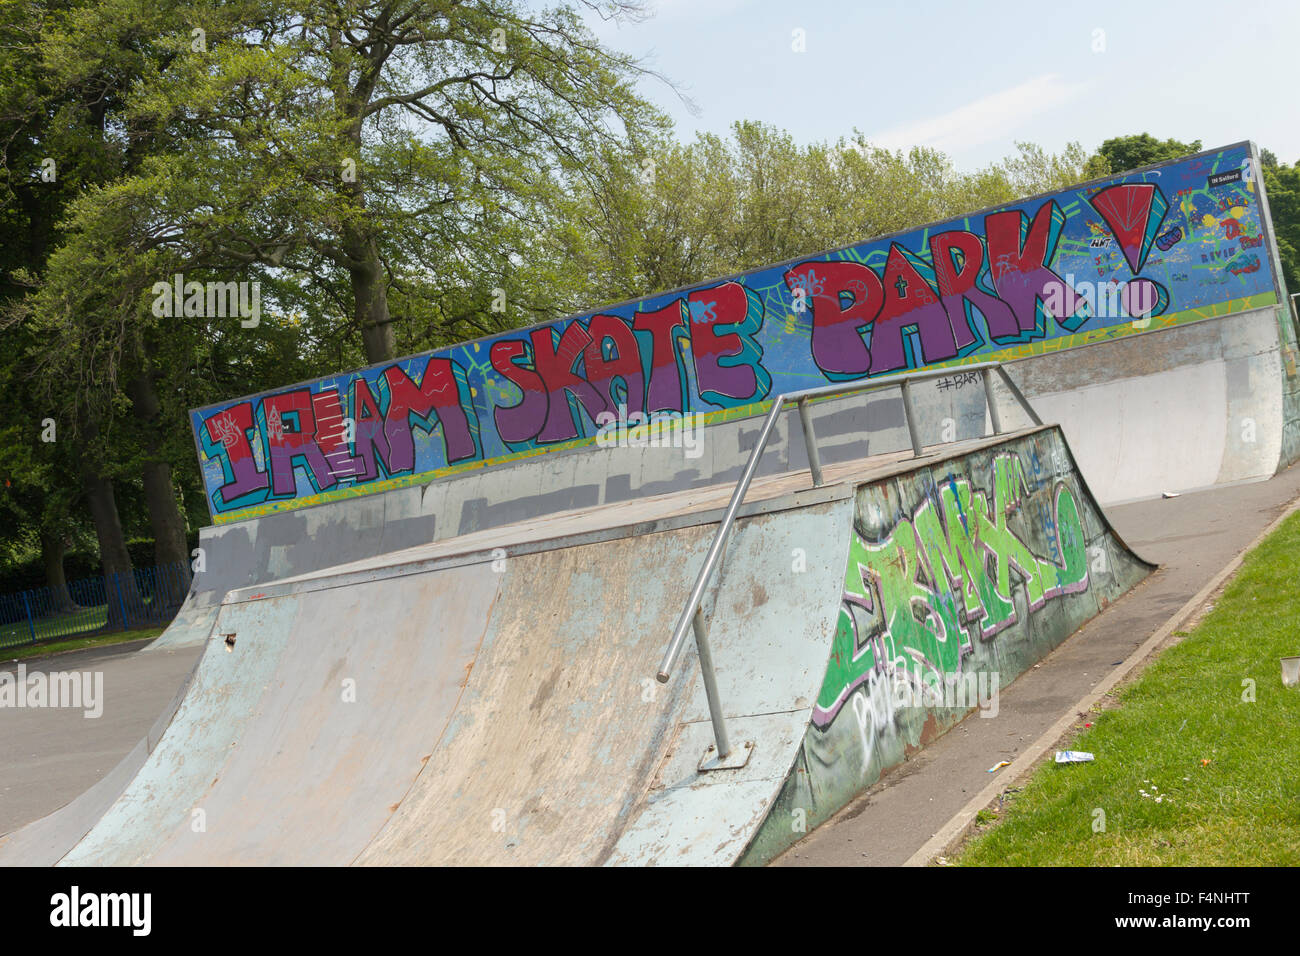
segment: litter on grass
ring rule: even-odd
[[[1055,758],[1055,763],[1075,763],[1090,762],[1095,759],[1094,755],[1088,752],[1074,751],[1057,751]]]

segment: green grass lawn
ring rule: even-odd
[[[1300,865],[1300,689],[1281,685],[1279,657],[1300,655],[1300,517],[1297,513],[1251,553],[1209,614],[1179,643],[1163,652],[1135,681],[1119,689],[1067,747],[1095,753],[1095,763],[1040,766],[999,815],[983,812],[976,835],[948,862],[976,866]]]
[[[26,620],[12,624],[0,625],[0,652],[11,645],[31,644],[33,630],[37,642],[54,636],[94,631],[104,626],[107,619],[107,604],[96,607],[83,608],[70,613],[51,615],[35,621],[30,627]]]
[[[27,620],[9,624],[0,624],[0,656],[8,654],[11,659],[15,655],[9,653],[22,647],[49,641],[63,637],[73,637],[80,634],[88,635],[104,627],[107,623],[108,609],[106,605],[83,607],[71,612],[46,616],[29,624]],[[153,602],[154,597],[142,596],[141,607],[147,610]]]
[[[61,641],[55,641],[34,645],[29,644],[5,648],[0,648],[0,661],[24,660],[68,651],[116,644],[131,641],[156,638],[167,628],[163,625],[97,635],[86,637],[74,637]]]

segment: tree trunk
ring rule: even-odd
[[[46,583],[51,592],[53,608],[58,612],[67,612],[75,609],[67,584],[63,563],[65,545],[62,536],[45,528],[40,529],[40,539]]]
[[[189,591],[192,579],[190,559],[183,521],[176,499],[169,463],[164,462],[147,462],[141,467],[146,500],[155,537],[155,549],[154,596],[151,610],[156,617],[171,608],[178,607]]]
[[[108,613],[106,630],[119,630],[144,618],[144,608],[135,582],[131,561],[117,510],[112,481],[87,469],[83,474],[83,484],[99,544],[102,569],[105,580]]]
[[[374,239],[354,232],[345,239],[345,251],[355,264],[350,269],[354,306],[354,318],[360,328],[367,359],[372,364],[389,361],[396,357],[396,343],[388,307],[384,271]]]
[[[185,521],[177,501],[169,464],[160,453],[162,427],[158,421],[161,407],[152,378],[147,372],[140,372],[128,384],[128,393],[131,397],[134,414],[143,427],[144,443],[148,457],[142,467],[143,486],[155,543],[155,563],[161,568],[167,568],[168,581],[172,580],[170,569],[179,566],[180,591],[182,595],[188,590],[191,578]]]
[[[341,231],[341,247],[348,259],[354,306],[354,320],[361,332],[367,360],[372,364],[390,361],[396,357],[396,344],[387,301],[385,272],[374,233],[367,224],[365,185],[358,176],[342,180],[340,189],[348,214]],[[348,71],[335,67],[329,81],[337,102],[350,121],[345,135],[353,159],[363,156],[363,128],[365,104],[369,102],[378,81],[382,61],[372,61],[371,69],[362,73],[353,86]]]

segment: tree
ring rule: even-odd
[[[600,194],[579,189],[565,215],[559,217],[540,247],[559,249],[571,272],[590,277],[589,287],[578,294],[571,311],[631,298],[842,246],[1005,203],[1083,179],[1084,150],[1075,143],[1057,157],[1029,144],[1021,144],[1017,156],[969,174],[957,171],[942,152],[918,148],[905,153],[876,148],[859,134],[833,142],[798,145],[788,133],[759,122],[735,123],[728,138],[704,133],[686,145],[666,137],[649,142],[644,155],[629,164],[621,156],[604,158],[598,180],[608,187]]]
[[[61,223],[54,254],[28,257],[22,280],[38,290],[13,314],[46,343],[36,363],[45,401],[68,382],[71,426],[81,444],[84,491],[102,541],[106,569],[127,558],[112,481],[141,475],[160,564],[187,557],[173,474],[199,485],[185,408],[393,355],[395,341],[413,351],[553,316],[580,283],[554,254],[538,253],[536,241],[573,182],[592,182],[586,159],[594,150],[625,151],[637,129],[662,129],[666,120],[632,92],[635,64],[599,49],[569,7],[533,15],[509,3],[388,3],[359,10],[347,3],[167,3],[142,13],[134,0],[108,0],[49,17],[28,34],[30,61],[40,63],[41,96],[29,98],[28,114],[43,118],[35,143],[44,150],[60,135],[101,159],[94,170],[66,160],[82,186],[44,221]],[[149,290],[182,274],[185,280],[241,281],[264,287],[264,321],[250,329],[207,315],[153,315]],[[501,292],[511,305],[509,313],[488,308]]]
[[[635,93],[632,82],[645,72],[633,60],[601,48],[570,6],[535,12],[511,0],[435,4],[414,0],[387,0],[362,6],[337,0],[246,1],[207,10],[206,47],[171,64],[167,83],[155,83],[133,103],[140,123],[165,128],[190,120],[199,128],[180,161],[199,182],[222,185],[205,201],[211,215],[192,217],[197,228],[173,239],[194,256],[206,249],[209,262],[319,276],[341,296],[347,330],[360,336],[367,362],[391,360],[404,337],[395,328],[394,299],[408,309],[417,292],[482,285],[482,276],[506,278],[529,252],[528,239],[552,207],[555,183],[586,177],[589,157],[602,148],[622,149],[645,131],[665,128],[666,119]],[[465,309],[464,297],[454,293],[448,300],[453,309]],[[489,315],[487,295],[469,312]],[[442,317],[454,323],[468,316],[452,313]]]
[[[0,74],[0,231],[6,238],[0,245],[0,330],[11,324],[6,316],[30,291],[29,270],[39,268],[58,239],[56,224],[60,210],[79,188],[76,171],[59,167],[52,153],[75,144],[50,133],[77,104],[76,97],[54,95],[36,52],[50,17],[66,9],[56,2],[49,9],[25,4],[0,5],[0,46],[5,58]],[[57,609],[70,608],[62,557],[76,524],[72,511],[81,494],[73,457],[67,453],[68,422],[57,403],[42,402],[30,373],[33,355],[44,344],[20,327],[7,328],[0,363],[0,388],[5,396],[5,420],[0,425],[0,471],[5,481],[0,497],[0,522],[7,542],[38,547]],[[84,168],[100,165],[102,157],[92,149],[80,152],[80,165]]]
[[[1290,166],[1276,164],[1272,166],[1264,164],[1263,177],[1282,266],[1282,277],[1289,293],[1300,292],[1300,164]]]
[[[153,63],[173,55],[149,41],[154,31],[179,16],[174,5],[151,11],[133,9],[115,22],[103,20],[96,7],[75,2],[6,5],[0,23],[17,67],[0,77],[1,127],[5,135],[4,172],[13,204],[5,202],[6,216],[20,221],[32,241],[4,266],[13,293],[5,307],[8,333],[36,343],[24,365],[27,383],[42,406],[60,411],[63,441],[81,443],[74,466],[52,477],[78,476],[99,538],[100,557],[105,573],[128,578],[123,602],[135,602],[131,567],[112,481],[123,473],[114,466],[108,424],[115,412],[116,364],[99,377],[69,375],[66,348],[76,343],[56,335],[34,314],[27,293],[41,285],[52,254],[66,237],[60,226],[64,213],[89,184],[108,182],[137,165],[151,146],[150,131],[123,122],[122,106],[128,92]],[[143,463],[144,482],[160,551],[168,562],[187,559],[184,532],[166,462],[148,460]],[[89,365],[103,354],[92,349]]]
[[[0,424],[0,539],[7,545],[0,559],[17,564],[38,550],[54,610],[69,610],[73,607],[62,562],[68,543],[77,530],[72,509],[79,496],[75,468],[67,447],[58,443],[58,423],[53,417],[43,417],[31,402],[32,391],[25,387],[21,372],[11,367],[22,353],[16,351],[0,357],[0,381],[6,389],[5,419]]]
[[[1087,161],[1086,174],[1088,178],[1098,178],[1114,173],[1126,172],[1143,166],[1183,157],[1200,151],[1202,147],[1200,139],[1185,143],[1174,139],[1160,140],[1146,133],[1106,139],[1099,147],[1096,154]]]
[[[1048,153],[1035,143],[1016,142],[1017,154],[992,167],[992,174],[1002,173],[1015,198],[1066,189],[1089,178],[1088,167],[1089,157],[1079,143],[1068,143],[1060,155]]]

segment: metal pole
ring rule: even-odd
[[[798,409],[804,436],[812,479],[815,487],[820,487],[825,483],[814,429],[806,399],[798,399]]]
[[[999,365],[996,369],[1008,389],[1024,410],[1035,425],[1041,426],[1043,422],[1014,381],[1010,377],[1005,368]]]
[[[130,628],[127,622],[127,612],[125,606],[120,584],[120,573],[114,573],[112,576],[114,586],[116,590],[119,601],[119,607],[122,620],[122,628],[125,630]]]
[[[714,667],[707,635],[707,628],[703,618],[702,608],[697,608],[693,618],[693,627],[705,690],[719,756],[724,759],[731,751],[718,692]]]
[[[36,643],[36,639],[34,631],[34,624],[32,618],[30,603],[26,591],[23,591],[23,598],[29,625],[29,630],[32,644]]]
[[[784,403],[784,396],[779,396],[775,401],[744,471],[737,484],[689,597],[683,612],[674,630],[670,644],[661,662],[657,678],[662,683],[666,683],[680,651],[693,616],[699,607],[717,561],[724,547],[737,513],[748,489]]]
[[[922,457],[923,449],[917,428],[915,417],[915,411],[912,400],[910,380],[905,379],[900,383],[906,423],[915,457]]]
[[[998,407],[991,376],[987,368],[981,374],[985,391],[987,404],[994,435],[1001,435],[1002,429]]]

